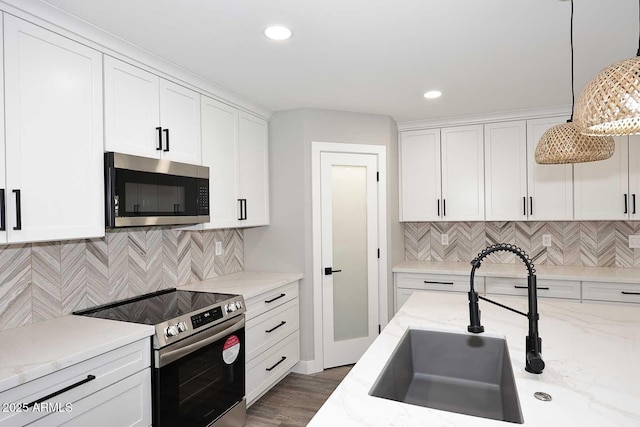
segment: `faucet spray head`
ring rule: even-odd
[[[468,327],[468,331],[472,333],[480,333],[484,332],[484,328],[480,322],[480,312],[478,302],[478,295],[476,291],[472,291],[468,292],[469,300],[470,325]]]

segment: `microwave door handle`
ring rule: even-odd
[[[173,345],[165,352],[162,350],[159,351],[158,367],[161,368],[197,350],[209,345],[231,333],[242,329],[245,325],[245,320],[244,316],[239,316],[239,320],[220,331],[217,327],[213,327],[206,331],[187,338]],[[203,333],[206,337],[201,338]]]

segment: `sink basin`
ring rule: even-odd
[[[425,407],[474,416],[523,424],[523,420],[508,351],[506,340],[494,337],[416,329],[408,329],[397,346],[369,393],[373,396]]]

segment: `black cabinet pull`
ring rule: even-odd
[[[429,281],[425,280],[424,283],[427,284],[432,284],[447,285],[451,285],[451,287],[454,283],[453,282],[449,282],[433,281]]]
[[[636,193],[632,194],[632,214],[636,214]]]
[[[640,295],[640,292],[621,291],[621,294],[626,295]]]
[[[157,152],[158,151],[162,150],[162,128],[160,127],[156,127],[156,129],[158,132],[158,144],[156,148]]]
[[[515,285],[514,284],[514,288],[519,289],[525,289],[529,288],[527,286]],[[536,287],[537,290],[548,290],[551,288],[547,287]]]
[[[530,201],[530,204],[529,215],[533,215],[533,200],[532,196],[529,197]]]
[[[324,275],[332,275],[333,273],[342,272],[342,270],[341,269],[335,270],[332,269],[332,267],[325,267],[324,270]]]
[[[439,218],[440,214],[440,199],[437,199],[437,215]]]
[[[247,204],[247,199],[243,199],[244,201],[244,220],[247,220],[248,216]]]
[[[89,382],[97,378],[93,375],[88,375],[86,379],[81,380],[76,383],[57,391],[41,398],[37,400],[27,404],[27,407],[30,408],[34,406],[52,398],[68,391],[81,385]]]
[[[266,368],[266,371],[271,371],[277,367],[280,364],[286,360],[286,357],[284,356],[282,356],[280,360],[275,364],[269,368]]]
[[[240,218],[239,216],[238,220],[247,220],[247,214],[246,203],[246,199],[237,199],[239,203],[240,213]]]
[[[274,327],[270,329],[264,331],[267,333],[270,333],[285,325],[286,323],[286,321],[281,321],[281,323]]]
[[[526,210],[526,198],[527,197],[523,196],[523,215],[527,216],[526,215],[527,213]]]
[[[1,214],[0,221],[0,231],[5,231],[6,229],[6,222],[5,201],[5,189],[0,189],[0,216]]]
[[[166,152],[170,152],[169,129],[165,129],[163,130],[165,133],[165,149],[162,151]]]
[[[11,192],[15,193],[16,205],[16,226],[13,227],[13,230],[20,230],[22,229],[21,224],[21,190],[17,189],[15,189]]]
[[[443,206],[443,216],[446,216],[446,199],[443,198],[442,200]]]
[[[625,192],[624,197],[624,213],[627,214],[628,212],[628,202],[627,195]]]
[[[285,293],[281,293],[280,295],[269,300],[265,300],[265,303],[271,303],[277,300],[286,296],[286,294]]]

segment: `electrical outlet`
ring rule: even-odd
[[[216,241],[215,244],[215,255],[218,256],[222,255],[222,246],[221,241]]]
[[[640,235],[629,235],[629,248],[640,248]]]
[[[441,234],[441,244],[447,246],[445,245],[449,245],[449,239],[448,234]]]
[[[543,247],[550,247],[552,244],[552,236],[549,234],[543,234],[542,239],[542,243]]]

